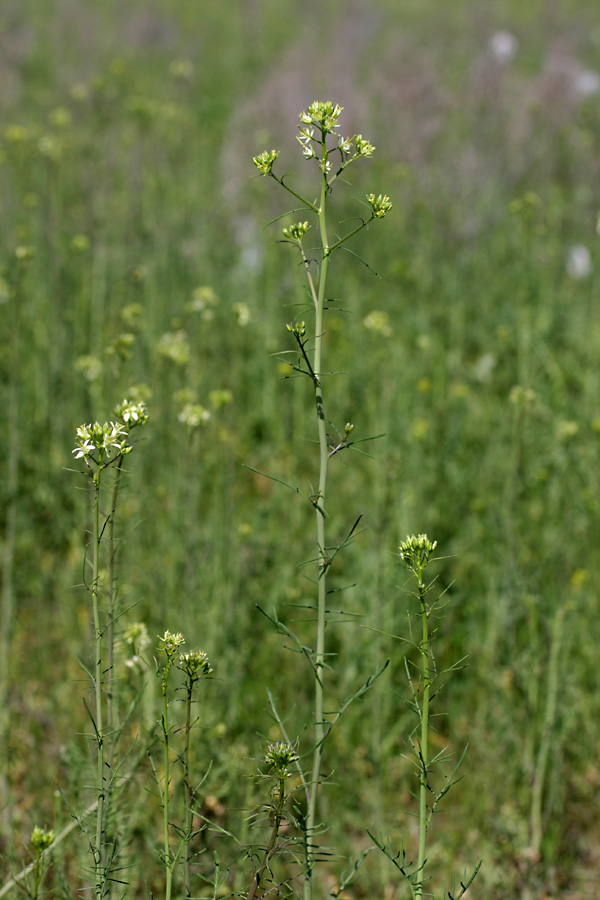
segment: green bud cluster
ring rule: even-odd
[[[376,148],[367,140],[362,137],[362,135],[356,135],[354,140],[356,149],[356,155],[364,157],[371,158]]]
[[[388,196],[386,195],[378,195],[376,198],[374,194],[367,195],[368,202],[371,207],[374,218],[382,218],[391,210],[393,205]]]
[[[55,834],[53,830],[47,830],[43,829],[38,826],[35,826],[30,837],[30,841],[31,845],[38,855],[39,855],[53,843],[55,839]]]
[[[180,655],[178,661],[178,668],[193,682],[197,681],[203,676],[207,676],[211,674],[213,670],[206,654],[197,649],[191,651]]]
[[[401,543],[399,549],[399,556],[402,564],[419,577],[429,561],[430,556],[437,545],[437,541],[431,542],[425,533],[417,536],[407,536],[406,540]]]
[[[290,777],[289,766],[299,758],[291,744],[284,742],[276,742],[268,745],[264,760],[273,773],[281,777]]]
[[[270,151],[265,151],[259,155],[253,158],[253,162],[259,171],[259,175],[266,176],[271,175],[273,166],[281,151],[272,150]]]
[[[288,331],[298,337],[304,337],[306,330],[304,321],[293,324],[287,324],[286,327]]]
[[[307,233],[311,226],[307,221],[305,221],[291,225],[291,226],[283,228],[283,236],[290,240],[300,241],[305,234]]]

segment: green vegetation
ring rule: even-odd
[[[591,878],[598,827],[588,814],[597,794],[599,697],[593,628],[598,614],[598,485],[600,327],[595,312],[599,137],[596,4],[588,0],[552,5],[503,0],[484,13],[477,2],[325,4],[160,2],[36,3],[26,0],[0,10],[0,198],[0,370],[5,426],[0,461],[2,585],[0,635],[0,848],[5,876],[0,896],[72,897],[96,885],[97,896],[162,897],[172,876],[173,897],[262,896],[266,875],[285,882],[303,868],[295,800],[315,745],[315,686],[304,657],[315,652],[315,571],[328,548],[351,544],[326,571],[336,619],[326,628],[326,715],[331,716],[390,659],[389,667],[328,735],[317,819],[328,824],[312,896],[402,898],[410,887],[369,836],[420,868],[419,796],[424,783],[410,755],[415,708],[405,676],[424,664],[412,597],[393,556],[407,532],[437,539],[435,597],[451,598],[436,647],[437,673],[469,659],[438,691],[428,734],[429,759],[467,756],[427,835],[428,891],[460,893],[461,874],[484,862],[468,895],[497,899],[598,895]],[[364,452],[340,452],[328,473],[327,548],[312,534],[319,495],[314,393],[296,370],[309,300],[296,244],[314,250],[313,233],[294,232],[309,213],[284,216],[285,192],[251,164],[265,148],[281,148],[274,172],[303,197],[315,199],[310,164],[293,144],[298,114],[317,97],[340,102],[345,134],[364,133],[378,148],[328,197],[329,247],[357,228],[359,203],[393,198],[393,210],[339,247],[328,275],[324,350],[327,417],[334,411],[339,439]],[[103,422],[124,398],[150,415],[124,459],[114,443],[100,496],[72,452],[81,423]],[[166,636],[182,636],[184,653],[166,657]],[[96,685],[105,685],[107,705],[97,709]],[[315,500],[314,509],[278,481]],[[95,610],[98,583],[107,606]]]

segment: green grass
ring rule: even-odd
[[[576,281],[564,269],[569,246],[583,243],[597,265],[598,96],[577,100],[569,73],[595,67],[594,3],[581,0],[565,5],[498,3],[491,13],[466,0],[440,12],[433,3],[370,3],[368,11],[341,4],[232,3],[199,9],[197,3],[70,4],[6,4],[0,37],[0,72],[5,80],[0,133],[0,323],[4,440],[0,451],[4,624],[11,623],[5,710],[10,719],[1,848],[8,870],[17,871],[34,824],[58,830],[71,819],[56,787],[78,808],[90,803],[83,697],[88,691],[74,655],[93,660],[89,600],[81,587],[89,501],[71,460],[76,425],[100,419],[137,385],[152,417],[128,470],[123,492],[119,584],[128,621],[144,620],[151,636],[179,630],[208,653],[216,673],[207,690],[196,765],[201,774],[213,761],[205,792],[225,808],[218,824],[238,830],[257,792],[251,780],[266,739],[279,739],[268,712],[267,687],[298,728],[310,707],[312,685],[298,684],[297,663],[255,605],[289,617],[313,590],[298,564],[314,556],[311,510],[243,465],[307,486],[313,475],[312,399],[299,380],[285,378],[273,354],[290,347],[284,325],[307,299],[288,247],[277,245],[279,227],[261,228],[282,211],[281,198],[253,174],[252,155],[278,145],[290,160],[296,113],[317,97],[337,101],[378,148],[374,160],[356,171],[334,214],[354,215],[352,198],[385,191],[394,199],[394,213],[351,245],[379,278],[349,254],[339,254],[329,283],[343,310],[329,318],[325,352],[341,375],[327,383],[330,407],[362,437],[385,434],[331,473],[332,536],[342,537],[360,513],[365,530],[331,573],[335,586],[357,584],[342,600],[365,627],[341,625],[330,636],[338,656],[332,689],[343,699],[389,655],[390,671],[332,738],[336,785],[323,792],[331,818],[346,823],[345,858],[367,847],[366,826],[389,833],[394,843],[410,830],[410,773],[401,756],[409,720],[402,703],[403,664],[391,635],[406,634],[406,600],[393,554],[407,533],[426,532],[448,558],[439,570],[453,597],[440,646],[446,664],[468,653],[471,665],[444,688],[440,738],[458,753],[469,742],[464,778],[431,835],[433,859],[448,869],[485,859],[471,896],[504,898],[564,891],[577,883],[586,843],[595,837],[586,823],[597,780],[598,699],[594,626],[598,613],[599,328],[594,308],[597,274]],[[532,783],[547,714],[552,632],[561,609],[566,617],[543,797],[541,861],[531,862]],[[160,814],[152,798],[140,801],[141,777],[131,788],[131,845],[156,892],[160,889]],[[393,867],[371,853],[349,897],[381,895],[394,881]],[[490,60],[486,42],[500,28],[520,39],[516,58],[503,69]],[[74,833],[65,845],[64,877],[75,892],[86,852]],[[192,432],[177,419],[187,401],[211,410],[209,423]],[[168,356],[163,336],[182,332]],[[58,864],[51,896],[60,897]],[[232,392],[224,405],[214,391]]]

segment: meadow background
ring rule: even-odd
[[[600,148],[600,27],[595,0],[343,2],[108,0],[4,0],[0,7],[0,288],[2,608],[0,678],[2,718],[1,847],[6,877],[29,859],[27,841],[35,824],[59,829],[90,801],[84,678],[77,658],[91,658],[90,598],[81,586],[90,502],[71,455],[78,424],[107,419],[123,396],[146,400],[151,419],[127,466],[118,575],[126,625],[141,620],[152,636],[179,630],[208,653],[216,674],[206,690],[195,764],[206,772],[203,814],[240,834],[259,789],[252,778],[267,740],[279,737],[268,710],[267,688],[296,723],[310,704],[311,682],[298,679],[298,661],[256,606],[293,618],[311,591],[300,563],[314,555],[311,508],[244,465],[305,486],[314,478],[312,399],[302,380],[291,380],[274,354],[291,347],[285,327],[303,296],[300,271],[267,222],[287,209],[284,194],[255,174],[250,157],[274,146],[302,184],[304,162],[294,139],[298,113],[316,98],[343,105],[343,133],[361,132],[377,146],[375,158],[354,167],[337,209],[341,219],[354,213],[353,197],[389,193],[394,212],[351,245],[373,271],[349,254],[336,257],[330,282],[344,309],[327,321],[327,363],[344,374],[328,382],[329,408],[339,424],[354,422],[356,436],[385,435],[332,471],[333,530],[343,535],[360,514],[365,528],[332,573],[355,620],[335,627],[329,638],[337,656],[333,692],[343,698],[390,656],[391,666],[362,704],[350,707],[327,752],[336,777],[324,800],[342,858],[368,847],[367,828],[410,842],[410,775],[402,755],[408,727],[402,645],[391,636],[406,634],[406,598],[394,554],[407,533],[425,532],[439,543],[439,577],[452,596],[437,650],[443,663],[470,657],[442,692],[438,740],[458,753],[469,743],[462,779],[433,831],[433,861],[447,871],[484,860],[472,898],[596,898],[600,889],[597,805],[600,785],[599,582],[600,321],[596,309]],[[133,897],[143,897],[140,870],[160,894],[160,812],[141,775],[126,797]],[[370,854],[346,897],[402,898],[406,889],[382,855]],[[86,846],[75,830],[57,857],[47,896],[68,897],[78,892]],[[149,673],[140,717],[153,724],[153,676]],[[323,896],[336,882],[343,860],[323,874]],[[536,803],[542,812],[542,844],[532,840]],[[199,421],[180,421],[191,403]],[[122,651],[123,692],[131,689]]]

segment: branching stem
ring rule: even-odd
[[[417,869],[417,880],[415,886],[415,897],[419,900],[423,896],[424,870],[426,859],[426,844],[429,818],[427,806],[428,780],[428,768],[429,764],[428,753],[429,708],[431,687],[430,664],[429,611],[427,607],[425,597],[426,589],[423,580],[419,578],[418,587],[420,608],[422,624],[422,642],[420,648],[422,660],[423,695],[421,710],[421,726],[419,754],[421,767],[419,795],[419,845]]]
[[[102,900],[104,889],[104,828],[105,806],[104,765],[104,737],[102,691],[103,669],[103,631],[100,620],[99,599],[99,559],[101,538],[100,523],[100,484],[102,468],[100,460],[94,479],[93,542],[92,600],[95,640],[94,644],[95,660],[94,690],[95,694],[95,731],[97,743],[97,780],[98,802],[96,814],[96,824],[95,845],[93,849],[95,880],[95,889],[97,900]]]
[[[329,457],[322,385],[323,319],[330,253],[328,246],[326,204],[328,187],[325,173],[323,173],[320,206],[318,212],[322,257],[319,276],[315,318],[314,384],[319,448],[319,475],[318,492],[315,504],[319,572],[317,608],[317,639],[315,659],[315,725],[314,730],[315,742],[310,783],[307,822],[307,877],[305,881],[305,900],[312,898],[312,870],[314,863],[314,839],[317,822],[317,805],[323,750],[326,733],[326,723],[324,717],[324,673],[327,582],[326,537],[326,508],[328,465]]]

